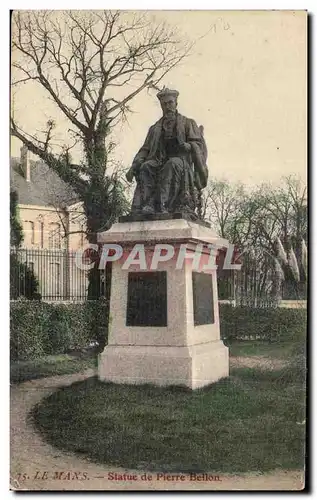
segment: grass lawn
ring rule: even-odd
[[[34,379],[46,377],[80,372],[93,367],[97,366],[97,360],[96,355],[83,357],[64,354],[60,355],[56,355],[46,356],[35,360],[12,362],[10,365],[10,377],[11,383],[18,383]]]
[[[290,469],[303,468],[304,463],[305,409],[305,397],[303,377],[295,370],[289,368],[278,371],[262,371],[255,369],[236,368],[231,371],[230,377],[210,386],[193,391],[181,387],[159,388],[151,385],[133,386],[101,383],[95,377],[59,390],[38,404],[32,411],[33,420],[47,440],[59,448],[79,454],[99,463],[135,469],[144,469],[156,471],[181,472],[197,471],[204,472],[240,473],[250,471],[266,471],[277,468]]]

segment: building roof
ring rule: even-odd
[[[59,178],[60,177],[42,161],[34,161],[30,160],[30,181],[27,181],[21,168],[19,158],[11,158],[10,173],[10,187],[17,191],[19,204],[31,205],[48,206],[62,208],[79,201],[79,197],[71,187]]]

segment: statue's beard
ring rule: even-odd
[[[174,118],[176,116],[177,110],[168,110],[163,113],[163,115],[164,117],[169,118]]]

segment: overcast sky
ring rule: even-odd
[[[197,40],[192,56],[166,76],[162,83],[179,91],[179,111],[203,125],[209,153],[208,164],[211,177],[224,178],[253,185],[262,182],[278,182],[282,175],[294,174],[306,179],[306,127],[307,123],[306,108],[306,12],[296,11],[157,11],[155,17],[177,26],[182,33],[192,40]],[[160,107],[154,93],[145,92],[133,101],[133,113],[129,118],[129,123],[116,129],[115,138],[118,143],[115,157],[129,167],[134,155],[142,144],[149,126],[160,117]],[[23,85],[15,96],[15,118],[23,129],[31,133],[44,128],[45,123],[50,116],[59,120],[58,134],[61,139],[67,134],[68,124],[60,121],[54,107],[48,100],[45,93],[37,85]],[[12,143],[12,156],[18,156],[21,143],[13,138]],[[79,155],[74,154],[75,161],[80,161]]]

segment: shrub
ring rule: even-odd
[[[40,300],[41,296],[38,290],[39,288],[39,284],[32,269],[29,268],[26,263],[19,262],[17,255],[11,252],[10,257],[10,296],[11,300],[15,300],[22,296],[28,299],[33,300]]]
[[[107,303],[103,301],[88,302],[81,304],[76,303],[70,304],[53,304],[42,302],[30,302],[26,300],[11,302],[10,315],[10,323],[11,333],[10,352],[12,360],[25,360],[34,359],[49,354],[64,354],[73,349],[81,349],[87,347],[91,340],[99,341],[103,347],[107,341]]]
[[[26,300],[22,300],[10,305],[10,328],[11,332],[10,345],[10,355],[12,360],[20,359],[24,360],[37,358],[43,356],[47,350],[47,325],[50,315],[50,305],[38,302],[30,302]]]
[[[80,310],[77,307],[60,304],[51,308],[51,313],[49,319],[49,325],[47,325],[47,332],[48,336],[47,341],[48,354],[56,354],[69,352],[73,345],[73,334],[76,329],[75,325],[81,320]],[[84,329],[86,325],[82,325],[82,329]]]
[[[109,310],[108,303],[103,297],[98,300],[92,301],[88,301],[86,304],[86,315],[88,319],[88,325],[90,337],[93,340],[97,341],[102,351],[107,343],[108,337]]]
[[[229,343],[236,340],[265,340],[271,342],[290,341],[301,345],[305,344],[305,338],[307,317],[307,313],[306,309],[270,308],[233,307],[226,304],[221,304],[219,309],[221,337]]]

